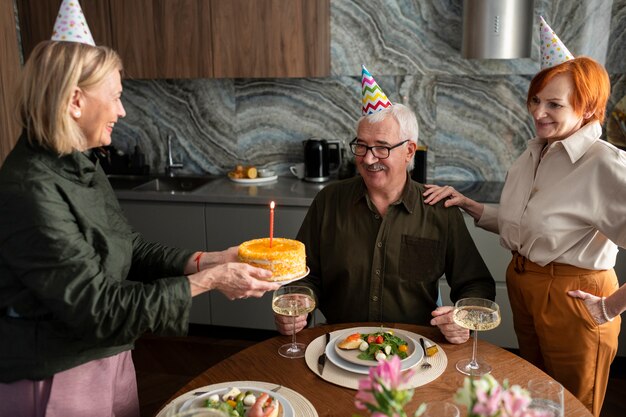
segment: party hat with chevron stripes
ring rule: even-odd
[[[56,41],[78,42],[95,46],[95,43],[91,34],[81,7],[77,0],[63,0],[58,13],[51,40]]]
[[[392,105],[386,95],[376,82],[373,77],[366,68],[362,64],[362,114],[367,115],[375,113],[384,109]]]
[[[573,54],[567,49],[563,43],[551,28],[541,16],[539,16],[540,43],[541,63],[541,69],[549,68],[560,64],[574,58]]]

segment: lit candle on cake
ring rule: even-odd
[[[274,229],[274,214],[275,202],[271,200],[270,207],[270,238],[269,243],[270,249],[272,246],[273,235]]]

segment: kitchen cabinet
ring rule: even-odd
[[[205,250],[207,246],[204,231],[204,205],[192,203],[177,203],[125,200],[120,202],[124,213],[132,226],[144,236],[146,240],[158,242],[168,246],[197,250]]]
[[[210,0],[110,0],[113,46],[120,55],[124,64],[126,75],[132,78],[209,78],[213,76],[213,63],[211,33]]]
[[[135,230],[141,233],[146,240],[160,243],[169,246],[197,250],[206,250],[207,245],[206,241],[204,211],[204,204],[156,202],[148,201],[120,200],[120,204],[129,222]],[[190,322],[210,324],[210,295],[208,292],[194,297],[190,315]]]
[[[237,245],[244,241],[269,236],[269,210],[267,205],[250,205],[206,204],[206,232],[209,250],[220,250]],[[215,325],[275,330],[271,304],[272,296],[271,292],[267,293],[262,297],[229,301],[221,292],[213,291],[211,295],[210,307],[211,311],[211,323]],[[275,213],[274,236],[294,239],[307,212],[308,207],[297,207],[278,205]]]
[[[213,0],[211,4],[211,22],[213,30],[214,76],[231,78],[246,77],[324,77],[330,75],[330,0],[231,0],[227,1]]]
[[[12,0],[0,0],[0,64],[0,107],[0,167],[16,142],[19,134],[19,127],[14,118],[15,100],[15,95],[14,90],[18,81],[20,69],[20,62],[16,29],[16,24]]]
[[[35,46],[43,40],[48,40],[51,38],[54,26],[61,2],[61,0],[16,0],[18,11],[24,58],[26,60]],[[98,45],[114,46],[111,36],[111,25],[109,7],[110,9],[109,0],[91,0],[79,2],[82,9],[95,42]]]
[[[330,0],[105,0],[81,1],[82,8],[96,44],[110,46],[119,53],[124,63],[126,75],[131,78],[291,77],[320,77],[330,75]],[[27,58],[37,43],[50,38],[61,0],[17,0],[24,54]]]

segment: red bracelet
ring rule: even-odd
[[[200,272],[200,259],[202,255],[202,252],[201,252],[195,257],[194,261],[195,260],[197,268],[197,272]]]

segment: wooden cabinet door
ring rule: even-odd
[[[18,11],[24,57],[26,60],[34,47],[41,41],[50,39],[52,35],[54,25],[62,0],[17,0]],[[96,45],[103,45],[114,47],[111,38],[111,27],[109,5],[109,0],[82,0],[80,4],[93,37]]]
[[[199,78],[212,77],[212,50],[209,0],[110,0],[113,37],[113,41],[124,63],[126,75],[131,78]]]
[[[330,75],[330,7],[329,0],[211,0],[211,14],[213,33],[214,77],[321,77]]]
[[[16,86],[18,81],[20,69],[20,62],[15,20],[12,0],[0,0],[0,118],[0,167],[16,142],[19,134],[19,127],[14,117],[15,109]]]

